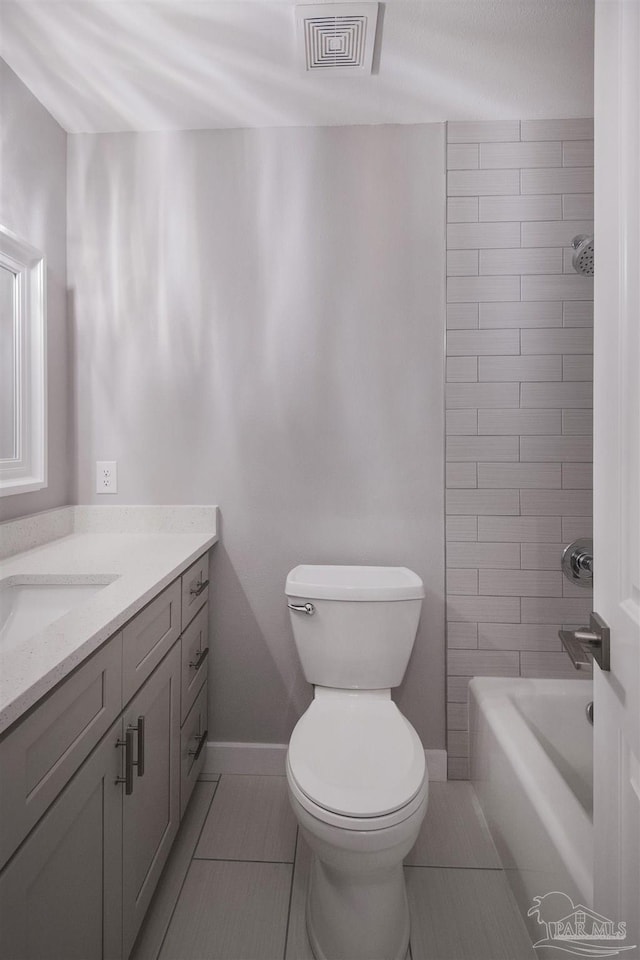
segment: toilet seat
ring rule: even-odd
[[[361,691],[336,691],[329,695],[317,696],[294,729],[287,754],[287,774],[293,795],[313,815],[322,820],[351,829],[378,829],[406,819],[421,803],[426,787],[424,750],[416,732],[387,694],[378,691],[368,694]]]
[[[286,771],[287,779],[292,801],[295,801],[314,818],[331,827],[336,827],[343,831],[366,832],[374,832],[397,826],[412,817],[425,804],[428,791],[428,779],[426,775],[417,793],[408,804],[387,815],[362,818],[339,815],[322,807],[317,804],[301,791],[291,773],[291,769],[287,758]]]

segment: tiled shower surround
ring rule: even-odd
[[[447,343],[446,408],[448,760],[450,778],[467,778],[469,771],[467,688],[471,676],[580,677],[561,648],[557,633],[560,626],[587,623],[592,594],[565,581],[559,566],[563,545],[592,531],[592,366],[593,280],[577,275],[571,267],[572,237],[593,232],[593,122],[587,119],[448,123],[447,198]]]

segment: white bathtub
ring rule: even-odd
[[[593,904],[592,729],[585,715],[586,704],[592,699],[592,681],[491,678],[474,678],[470,684],[471,777],[508,877],[532,936],[539,937],[538,921],[525,915],[534,897],[558,890],[588,907]]]

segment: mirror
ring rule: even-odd
[[[0,225],[0,496],[29,492],[46,487],[46,367],[45,266],[43,254]]]

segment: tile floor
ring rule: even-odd
[[[305,929],[305,897],[310,855],[288,804],[285,777],[270,776],[223,776],[218,780],[199,781],[130,960],[313,960]],[[451,781],[431,784],[428,810],[419,839],[406,861],[407,886],[412,920],[411,960],[530,960],[535,957],[470,782]]]

